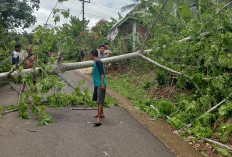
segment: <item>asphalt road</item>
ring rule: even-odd
[[[105,110],[106,117],[103,121],[103,126],[95,128],[92,123],[95,119],[93,117],[96,113],[96,111],[74,111],[70,108],[52,109],[47,110],[57,122],[46,126],[38,127],[36,119],[32,118],[29,120],[23,120],[18,117],[18,113],[16,112],[5,115],[0,121],[0,157],[102,157],[106,156],[113,157],[174,157],[175,155],[159,140],[150,132],[138,122],[124,109],[120,107],[114,107]],[[11,90],[9,86],[0,88],[0,105],[8,106],[15,103],[17,100],[17,94]],[[79,81],[86,78],[84,78],[73,71],[65,73],[66,78],[75,84]],[[86,80],[85,87],[89,87],[92,91],[92,83]],[[68,87],[65,87],[64,92],[70,92],[72,89]]]

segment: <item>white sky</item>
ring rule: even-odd
[[[133,3],[129,0],[91,0],[91,3],[85,3],[85,15],[86,19],[90,20],[89,26],[90,28],[95,25],[98,20],[102,19],[108,20],[112,17],[116,19],[118,19],[118,11],[119,13],[122,6]],[[25,30],[29,32],[39,25],[44,25],[52,9],[55,5],[57,1],[58,0],[40,0],[40,8],[39,10],[34,12],[34,14],[37,18],[37,20],[36,24]],[[68,2],[64,2],[60,4],[58,4],[57,9],[70,9],[70,15],[76,16],[80,16],[81,21],[82,19],[82,13],[81,15],[82,9],[82,5],[80,1],[78,0],[69,0]],[[61,24],[66,23],[70,20],[61,18],[61,21],[56,25],[63,25]],[[48,24],[52,24],[50,25],[55,26],[55,24],[53,21],[52,15],[48,23]],[[125,15],[125,13],[122,14]]]

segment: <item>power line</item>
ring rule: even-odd
[[[83,21],[82,20],[83,26],[83,31],[85,28],[85,3],[90,3],[90,0],[87,1],[83,0],[78,0],[82,2],[82,9]]]
[[[111,16],[106,16],[100,15],[96,15],[89,13],[85,13],[88,15],[93,16],[91,17],[102,18],[111,18]]]

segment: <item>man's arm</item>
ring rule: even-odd
[[[35,66],[39,66],[38,65],[37,57],[36,56],[32,56],[33,61],[33,65]]]
[[[104,90],[105,90],[104,81],[104,79],[105,75],[103,73],[101,76],[101,89]]]

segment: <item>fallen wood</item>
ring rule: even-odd
[[[202,33],[197,39],[200,39],[202,37],[208,37],[212,34],[208,32],[204,32],[206,33]],[[191,41],[193,39],[191,37],[187,37],[178,41],[181,42]]]
[[[149,106],[151,107],[155,110],[156,110],[157,113],[160,114],[159,110],[154,106],[152,105]]]
[[[174,74],[180,75],[184,75],[182,73],[174,70],[162,65],[155,61],[147,57],[142,54],[139,54],[142,58],[155,65],[170,72]]]
[[[53,71],[46,71],[46,73],[51,74],[57,75],[60,73],[64,73],[65,71],[69,71],[73,70],[86,68],[91,67],[95,64],[94,63],[93,61],[85,61],[85,62],[67,63],[59,63],[55,65],[54,66]],[[105,65],[106,64],[123,61],[129,59],[137,58],[140,57],[140,52],[142,51],[137,51],[137,52],[121,55],[104,59],[102,59],[102,61]],[[8,76],[10,72],[6,72],[4,73],[0,73],[0,82],[1,82],[7,79],[7,75]],[[20,74],[26,74],[34,72],[34,69],[24,69]],[[18,70],[16,71],[14,71],[11,75],[11,77],[16,75],[20,73],[19,72]],[[151,50],[145,50],[141,53],[147,53],[153,51]],[[35,68],[35,72],[39,72],[37,71],[41,68],[37,67]]]
[[[2,113],[1,114],[3,115],[14,112],[18,111],[18,109],[12,109],[14,110],[9,110]]]
[[[202,137],[199,137],[202,139],[208,142],[216,145],[227,149],[230,151],[232,151],[232,147],[226,145],[219,142],[215,141],[214,140]],[[172,132],[178,136],[180,136],[180,130],[179,130]],[[192,132],[189,130],[185,129],[185,131],[187,131]],[[199,140],[195,137],[192,138],[196,139],[197,141]]]
[[[227,149],[231,151],[232,151],[232,147],[230,147],[226,145],[216,141],[209,139],[201,137],[204,139],[204,140],[208,142],[219,146]]]
[[[25,128],[25,130],[29,131],[30,132],[38,132],[35,130],[33,130]]]
[[[226,5],[220,10],[217,12],[219,14],[225,9],[231,5],[232,3],[232,1],[230,2]]]
[[[96,108],[72,108],[72,110],[99,110]]]
[[[172,73],[177,75],[181,75],[186,77],[187,78],[191,79],[194,78],[183,73],[176,71],[161,64],[147,57],[142,54],[139,54],[143,59],[159,67]],[[208,78],[203,78],[203,80],[210,80],[218,78],[216,77],[212,77]]]
[[[222,101],[213,107],[209,110],[206,112],[209,113],[213,111],[223,104],[227,101],[227,99],[223,99]],[[231,97],[232,95],[232,93],[230,93],[229,97]]]
[[[73,70],[86,68],[91,67],[94,65],[94,61],[86,61],[84,62],[69,63],[65,63],[61,65],[59,65],[62,72]],[[108,58],[102,59],[101,61],[105,64],[113,63],[123,61],[129,59],[137,58],[140,57],[140,52],[142,51],[137,51],[137,52],[126,54],[121,55]],[[147,50],[143,51],[143,53],[147,53],[153,51],[151,50]]]
[[[213,107],[207,111],[207,112],[200,116],[201,117],[205,115],[207,113],[209,113],[215,110],[227,101],[227,99],[223,99],[223,100]],[[229,97],[231,97],[232,95],[232,93],[230,93]]]

